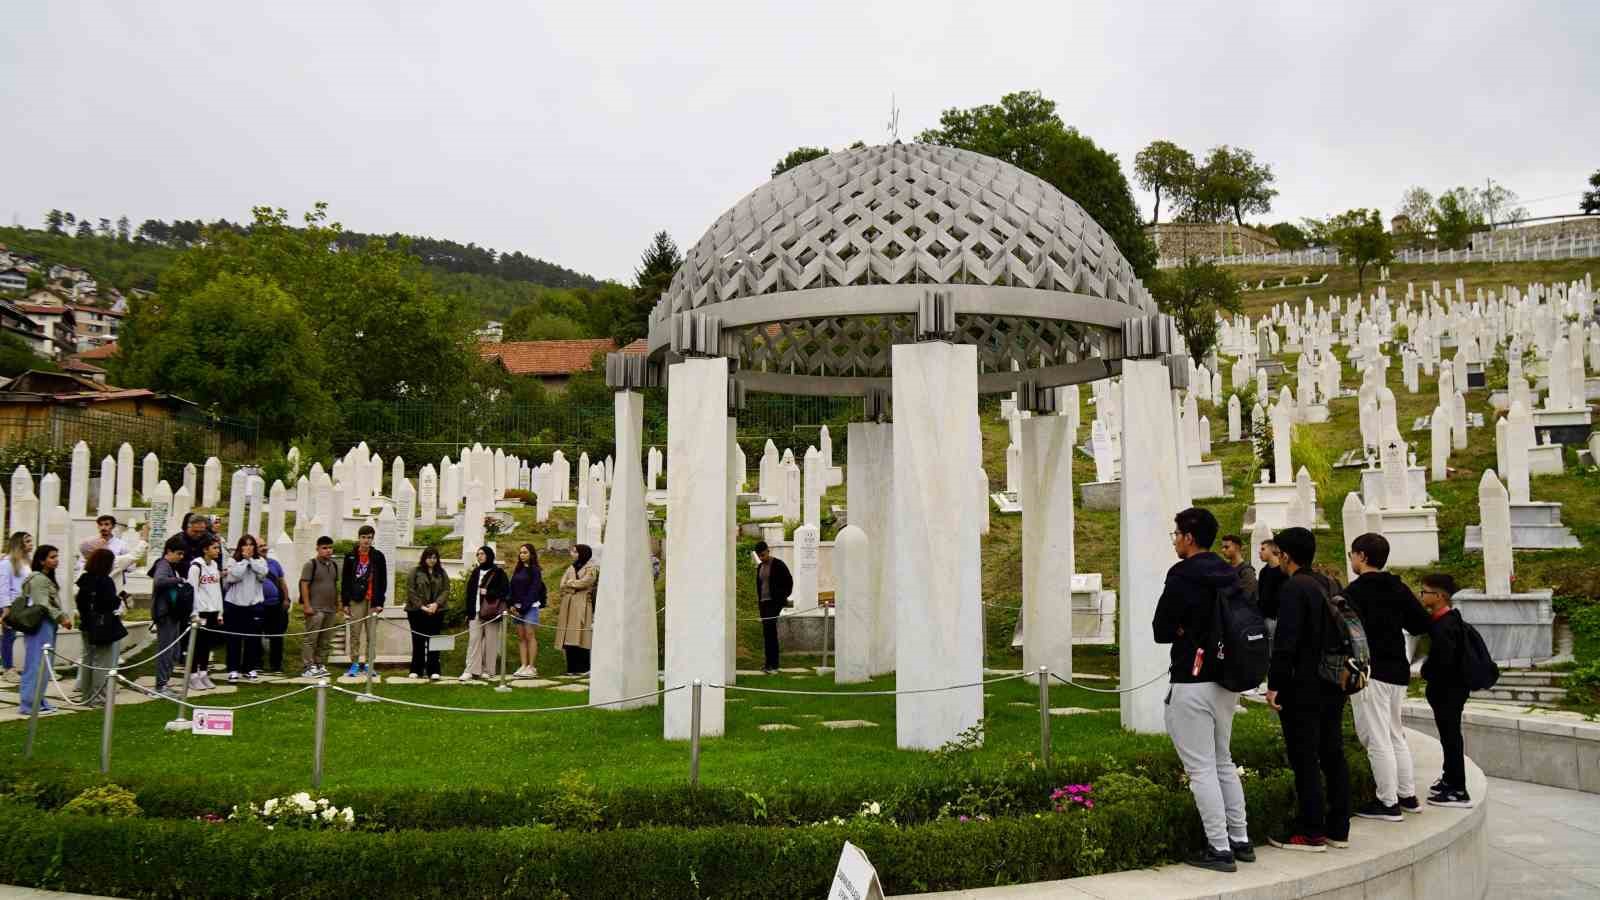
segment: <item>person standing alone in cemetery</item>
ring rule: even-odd
[[[260,607],[260,633],[266,638],[267,652],[261,668],[264,672],[282,674],[285,635],[288,627],[290,597],[281,563],[269,556],[267,545],[263,544],[258,548],[267,568],[267,576],[262,582],[263,601]]]
[[[339,567],[333,560],[333,539],[326,535],[317,538],[315,555],[303,565],[299,581],[299,592],[305,632],[302,638],[302,677],[326,677],[329,673],[326,665],[331,644],[331,629],[335,624],[339,608]]]
[[[1238,585],[1242,594],[1249,604],[1259,609],[1257,577],[1253,564],[1245,559],[1243,542],[1237,534],[1227,534],[1221,540],[1221,556],[1236,573]]]
[[[224,575],[226,614],[229,622],[226,649],[229,684],[236,683],[242,678],[253,681],[259,677],[261,646],[260,640],[264,595],[263,584],[268,574],[267,562],[258,555],[259,547],[254,536],[246,534],[241,536]]]
[[[532,544],[524,543],[519,547],[517,561],[510,579],[510,595],[512,611],[516,617],[520,667],[514,672],[514,677],[532,677],[536,676],[537,628],[539,624],[539,612],[546,603],[547,591],[538,562],[537,553]]]
[[[1269,706],[1279,712],[1288,759],[1294,773],[1298,814],[1285,831],[1271,835],[1269,842],[1283,849],[1324,852],[1328,846],[1348,847],[1350,804],[1349,772],[1343,752],[1342,724],[1345,695],[1341,688],[1319,675],[1325,652],[1336,643],[1330,602],[1333,587],[1326,577],[1313,571],[1316,537],[1307,529],[1293,526],[1276,534],[1274,541],[1282,556],[1281,566],[1288,577],[1278,595],[1278,621],[1273,643],[1266,698]]]
[[[0,616],[21,594],[21,586],[31,571],[30,558],[33,551],[32,536],[25,532],[19,531],[11,534],[7,542],[5,558],[0,559]],[[9,625],[0,626],[0,664],[3,668],[3,679],[5,683],[16,683],[19,677],[14,667],[14,642],[19,633]]]
[[[1193,866],[1225,872],[1237,871],[1236,860],[1253,863],[1255,856],[1248,837],[1244,794],[1231,754],[1231,735],[1238,694],[1218,683],[1222,668],[1213,649],[1219,636],[1214,634],[1219,594],[1237,589],[1238,572],[1211,550],[1219,527],[1211,511],[1191,507],[1177,514],[1171,542],[1179,561],[1169,569],[1152,623],[1156,644],[1171,644],[1170,686],[1165,706],[1164,723],[1185,769],[1205,832],[1207,845],[1186,861]]]
[[[220,569],[218,563],[221,553],[221,543],[207,533],[203,544],[200,557],[190,565],[187,578],[195,597],[195,612],[200,618],[201,631],[196,638],[194,658],[190,662],[189,689],[214,689],[217,685],[210,679],[208,671],[211,650],[224,637],[217,632],[226,627]]]
[[[357,546],[344,556],[341,578],[343,608],[348,623],[350,668],[345,675],[352,677],[359,675],[376,657],[376,631],[377,619],[386,599],[387,574],[384,554],[372,546],[376,530],[371,525],[362,525],[358,531]]]
[[[592,647],[595,589],[599,575],[598,566],[592,562],[592,549],[586,544],[576,544],[572,550],[573,563],[563,574],[560,586],[560,608],[558,612],[558,628],[555,640],[562,647],[566,657],[567,675],[587,674],[590,667],[590,651]]]
[[[761,620],[764,649],[763,672],[770,675],[777,672],[780,666],[780,651],[777,622],[782,609],[787,606],[793,587],[792,575],[784,562],[772,556],[769,546],[765,541],[759,541],[754,549],[758,562],[756,570],[758,614]]]
[[[1469,808],[1475,804],[1466,787],[1462,722],[1464,706],[1469,694],[1465,679],[1466,626],[1459,612],[1452,607],[1451,600],[1458,588],[1452,576],[1444,574],[1430,574],[1423,579],[1422,601],[1430,617],[1430,649],[1420,672],[1426,683],[1425,695],[1433,714],[1443,754],[1442,776],[1433,784],[1428,800],[1430,805]]]
[[[174,696],[167,686],[179,655],[181,643],[179,639],[193,612],[193,593],[181,573],[180,568],[185,551],[183,535],[174,535],[166,541],[162,557],[155,562],[149,573],[152,580],[152,598],[151,617],[157,628],[158,655],[155,676],[155,691],[157,695],[170,698]]]
[[[417,566],[411,573],[407,592],[406,609],[409,626],[412,632],[412,657],[408,677],[436,681],[440,679],[440,652],[429,648],[430,639],[441,633],[450,591],[450,579],[443,569],[437,548],[430,546],[423,550]]]
[[[1390,553],[1389,543],[1381,534],[1369,533],[1358,536],[1351,544],[1348,559],[1357,577],[1345,588],[1345,597],[1361,617],[1371,653],[1371,681],[1351,699],[1355,730],[1368,755],[1376,787],[1376,798],[1355,811],[1358,817],[1398,822],[1403,819],[1402,811],[1422,812],[1416,795],[1412,755],[1405,737],[1401,711],[1409,686],[1410,666],[1404,633],[1426,634],[1430,623],[1426,612],[1403,580],[1384,570]]]
[[[477,566],[469,577],[466,589],[466,611],[469,622],[469,644],[465,668],[458,680],[465,682],[478,678],[488,679],[496,672],[498,656],[502,649],[504,632],[503,625],[509,598],[509,578],[495,563],[495,555],[492,547],[486,545],[480,547],[476,554]]]

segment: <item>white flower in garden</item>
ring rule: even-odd
[[[323,809],[320,817],[325,821],[331,823],[338,814],[338,810],[332,807],[328,807]]]
[[[260,813],[264,815],[271,815],[278,806],[279,802],[278,798],[271,798],[264,802],[261,808]]]
[[[352,807],[345,807],[342,812],[342,816],[346,824],[353,824],[355,815]]]
[[[325,798],[320,798],[317,802],[318,808],[327,808],[329,805],[329,801]]]
[[[875,816],[880,815],[881,811],[880,804],[876,801],[870,803],[868,809],[870,814]]]

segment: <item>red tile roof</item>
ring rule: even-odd
[[[78,359],[83,360],[101,360],[108,359],[116,355],[118,351],[118,347],[117,343],[113,341],[91,349],[83,351],[77,354]]]
[[[648,355],[648,341],[640,337],[622,348],[620,352],[631,355],[637,355],[641,356]]]
[[[595,354],[615,351],[617,347],[612,339],[499,342],[479,342],[478,347],[479,356],[485,360],[499,359],[509,373],[516,375],[569,375],[589,369]]]
[[[84,361],[79,358],[68,358],[59,365],[63,371],[76,373],[103,374],[107,373],[106,369]]]

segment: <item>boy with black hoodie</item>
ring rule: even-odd
[[[1466,640],[1465,625],[1459,612],[1453,609],[1450,600],[1458,588],[1452,576],[1444,574],[1430,574],[1424,578],[1421,600],[1430,617],[1430,650],[1421,670],[1422,677],[1427,682],[1425,694],[1433,713],[1443,754],[1443,771],[1428,798],[1429,805],[1469,808],[1475,804],[1466,789],[1462,727],[1462,715],[1469,691],[1465,683],[1463,656]]]
[[[1397,822],[1403,819],[1402,812],[1422,812],[1416,794],[1412,756],[1404,734],[1401,709],[1409,684],[1410,668],[1404,632],[1417,635],[1429,632],[1429,617],[1408,586],[1399,577],[1382,570],[1389,557],[1390,545],[1382,535],[1370,532],[1356,537],[1349,552],[1350,565],[1357,577],[1345,588],[1345,598],[1361,617],[1370,649],[1371,677],[1366,687],[1351,698],[1355,730],[1370,759],[1377,797],[1356,811],[1357,817]]]
[[[1235,570],[1210,550],[1218,531],[1217,519],[1207,509],[1189,508],[1177,514],[1171,540],[1179,561],[1170,568],[1153,618],[1154,641],[1172,645],[1170,681],[1164,716],[1166,728],[1186,770],[1206,834],[1207,845],[1187,861],[1192,866],[1234,873],[1237,861],[1252,862],[1256,859],[1247,832],[1245,798],[1231,754],[1231,732],[1238,695],[1218,683],[1219,672],[1212,648],[1217,592],[1233,588],[1239,579]]]
[[[1342,724],[1345,695],[1339,687],[1318,675],[1322,656],[1334,641],[1334,623],[1328,600],[1336,589],[1327,577],[1313,571],[1315,536],[1306,528],[1292,527],[1279,532],[1274,539],[1283,556],[1281,567],[1289,577],[1279,593],[1278,621],[1271,652],[1266,699],[1269,706],[1278,711],[1289,761],[1294,775],[1299,814],[1286,831],[1271,835],[1268,842],[1283,849],[1316,852],[1348,846],[1350,807],[1349,769],[1343,752]]]

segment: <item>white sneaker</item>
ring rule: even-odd
[[[251,670],[243,676],[248,680],[252,682],[256,681],[260,678],[260,674],[258,670]]]
[[[416,681],[421,679],[421,676],[414,672],[409,672],[406,676],[408,680]]]
[[[432,673],[428,678],[428,680],[433,681],[437,681],[441,680],[441,675],[438,673]]]
[[[205,685],[206,689],[213,690],[217,689],[217,686],[213,679],[210,677],[208,672],[202,672],[200,675]]]
[[[199,673],[189,676],[189,684],[190,690],[207,690],[208,688],[202,676]]]
[[[461,682],[469,682],[473,679],[473,675],[469,672],[463,672],[458,679]]]
[[[227,676],[227,682],[230,684],[236,684],[239,680],[241,676],[237,671],[230,671]]]

